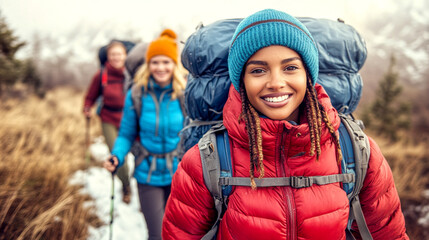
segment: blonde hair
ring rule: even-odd
[[[173,100],[177,98],[178,96],[182,95],[186,86],[186,82],[185,77],[187,73],[187,72],[183,67],[180,62],[179,60],[175,65],[173,70],[172,89],[173,89],[172,98]],[[143,87],[146,92],[148,89],[149,78],[150,78],[149,64],[150,63],[146,62],[138,69],[134,78],[134,81],[137,86]]]

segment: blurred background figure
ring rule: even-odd
[[[125,95],[124,91],[125,69],[125,62],[127,55],[127,49],[131,48],[135,45],[129,42],[125,42],[113,40],[109,45],[100,49],[99,55],[101,66],[100,70],[93,76],[92,81],[85,97],[83,112],[87,119],[92,117],[91,109],[94,104],[98,102],[97,114],[100,116],[103,135],[110,151],[112,150],[115,140],[118,135],[118,131],[122,115]],[[131,192],[128,166],[126,162],[118,169],[117,174],[122,183],[123,193],[123,201],[128,204],[131,199]]]
[[[103,163],[106,169],[113,172],[117,166],[123,166],[125,156],[130,150],[137,136],[140,140],[138,145],[139,151],[135,153],[135,167],[134,176],[138,183],[138,189],[141,209],[147,224],[150,240],[161,239],[161,228],[165,205],[170,193],[172,177],[177,168],[178,162],[176,149],[179,142],[179,133],[183,127],[184,122],[183,95],[186,83],[182,66],[180,62],[176,40],[176,32],[166,28],[161,34],[159,38],[153,41],[148,45],[146,53],[146,62],[136,72],[133,85],[126,95],[123,116],[120,127],[119,135],[112,151],[113,164],[108,160]]]

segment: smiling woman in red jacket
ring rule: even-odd
[[[310,33],[302,23],[286,13],[268,9],[253,14],[240,23],[232,39],[228,59],[229,74],[233,85],[223,111],[223,122],[227,130],[230,141],[233,170],[233,176],[251,178],[252,187],[236,186],[228,199],[228,207],[220,223],[216,239],[346,239],[345,231],[349,214],[348,198],[339,183],[312,186],[304,188],[278,187],[256,187],[254,179],[299,176],[321,176],[339,174],[341,153],[337,130],[340,124],[340,119],[323,87],[316,83],[318,76],[318,50]],[[210,229],[217,217],[213,199],[204,182],[199,148],[197,144],[185,154],[173,179],[171,193],[167,205],[163,223],[163,239],[201,239]],[[374,239],[407,239],[404,219],[390,168],[375,142],[370,140],[371,152],[367,175],[359,196],[368,227]]]
[[[91,108],[100,96],[102,96],[102,105],[99,114],[101,121],[102,129],[105,140],[110,150],[112,150],[115,140],[118,135],[118,131],[121,121],[124,104],[125,95],[124,90],[124,81],[125,77],[124,73],[125,69],[126,51],[126,47],[120,41],[112,41],[107,47],[107,61],[105,64],[104,68],[101,69],[93,76],[92,81],[85,97],[83,111],[85,116],[89,119],[91,116]],[[131,191],[128,170],[128,165],[125,163],[122,167],[118,169],[117,174],[122,183],[123,188],[123,201],[128,204],[131,200]]]

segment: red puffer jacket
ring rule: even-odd
[[[339,183],[320,186],[316,185],[306,188],[297,189],[289,187],[258,188],[254,191],[249,187],[235,187],[229,198],[228,208],[221,222],[217,239],[327,239],[345,239],[345,232],[349,211],[348,200]],[[266,177],[313,176],[336,174],[340,172],[335,155],[335,147],[328,130],[324,126],[321,136],[321,155],[318,162],[315,156],[309,156],[310,140],[307,121],[303,116],[300,125],[293,125],[286,121],[276,121],[261,117],[265,174]],[[185,154],[173,179],[171,195],[167,204],[163,224],[163,239],[200,239],[210,228],[216,218],[213,199],[204,184],[199,148],[195,146]],[[404,218],[401,211],[400,203],[389,166],[375,143],[371,140],[371,153],[368,173],[360,196],[368,226],[375,239],[406,239]],[[231,87],[228,100],[224,108],[224,123],[230,136],[234,176],[241,177],[249,177],[249,162],[248,139],[243,122],[238,123],[237,119],[241,111],[241,104],[238,92]],[[320,85],[316,85],[319,100],[327,112],[334,128],[338,128],[340,120],[326,93]]]
[[[105,68],[107,71],[107,83],[102,87],[101,79],[99,70],[93,77],[91,84],[85,97],[84,104],[84,108],[89,108],[93,106],[99,96],[102,95],[103,97],[103,106],[101,110],[100,115],[101,121],[115,125],[119,130],[119,127],[122,115],[122,108],[123,110],[125,96],[123,84],[124,84],[124,68],[118,69],[113,68],[109,63],[106,63]]]

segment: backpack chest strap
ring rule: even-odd
[[[178,155],[177,150],[172,151],[167,153],[159,154],[152,153],[147,150],[140,142],[135,142],[132,148],[132,153],[133,151],[134,156],[136,156],[135,161],[135,169],[146,159],[150,156],[152,156],[152,160],[150,164],[149,169],[147,180],[147,182],[149,182],[151,178],[152,172],[156,170],[157,166],[157,158],[161,158],[166,160],[166,166],[169,171],[171,176],[173,175],[173,164],[174,158]]]
[[[257,187],[266,187],[285,186],[289,186],[295,188],[300,188],[309,187],[315,184],[320,185],[324,185],[338,182],[347,183],[355,182],[355,178],[354,174],[349,173],[347,174],[338,174],[322,176],[311,176],[307,177],[303,176],[281,177],[275,178],[254,178]],[[244,177],[219,177],[219,186],[251,186],[250,178]]]

